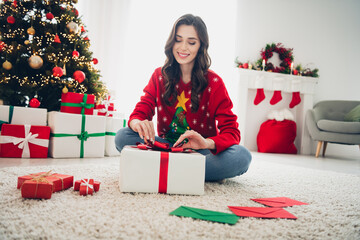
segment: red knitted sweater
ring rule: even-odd
[[[223,81],[217,74],[210,70],[205,76],[208,81],[208,85],[199,98],[200,102],[197,112],[191,112],[191,82],[185,84],[181,79],[176,86],[178,93],[178,99],[173,106],[167,106],[162,97],[164,92],[164,79],[161,73],[161,68],[157,68],[154,72],[148,84],[144,89],[144,94],[136,105],[134,110],[130,116],[129,122],[134,119],[145,120],[151,120],[155,114],[155,107],[157,110],[157,126],[158,136],[165,138],[165,134],[172,129],[170,127],[177,107],[181,106],[185,107],[185,115],[186,121],[191,129],[199,133],[205,138],[210,138],[215,142],[216,150],[211,151],[215,154],[219,153],[231,146],[240,142],[240,132],[238,128],[237,117],[232,111],[233,104],[229,96]]]

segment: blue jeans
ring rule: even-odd
[[[226,178],[230,178],[244,174],[248,169],[252,158],[250,152],[244,147],[240,145],[234,145],[220,153],[216,155],[212,154],[210,150],[206,149],[196,150],[199,153],[206,156],[205,181],[218,181]],[[138,133],[127,127],[126,127],[119,130],[116,135],[115,140],[115,146],[120,153],[125,145],[134,145],[138,142],[145,142],[139,137]],[[159,142],[169,143],[172,147],[172,143],[164,139],[157,136],[156,135],[155,140]]]

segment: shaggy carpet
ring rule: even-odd
[[[196,196],[132,193],[121,193],[118,187],[119,165],[115,163],[72,165],[59,165],[31,167],[10,167],[0,169],[0,239],[162,239],[360,239],[360,177],[352,175],[310,169],[273,163],[253,161],[249,171],[242,176],[227,180],[223,183],[206,183],[204,196]],[[240,218],[235,225],[230,225],[168,215],[181,205],[198,208],[231,213],[226,206],[248,206],[257,207],[264,206],[249,199],[266,197],[288,197],[310,204],[285,208],[296,216],[298,220],[279,219]],[[17,177],[51,169],[59,173],[73,175],[75,180],[88,177],[101,181],[100,191],[91,196],[82,196],[72,189],[54,193],[50,200],[22,199],[20,190],[16,189]]]

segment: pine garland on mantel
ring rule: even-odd
[[[266,45],[265,49],[263,48],[260,52],[261,57],[254,64],[249,61],[243,62],[238,59],[238,57],[235,59],[236,67],[241,68],[256,70],[260,71],[263,70],[270,72],[273,72],[286,74],[290,74],[302,76],[315,77],[315,78],[319,77],[318,73],[319,69],[315,68],[316,69],[304,68],[299,64],[294,67],[292,65],[294,60],[293,53],[293,48],[285,48],[282,43],[272,43]],[[281,62],[279,66],[275,66],[270,62],[267,61],[272,57],[274,53],[278,53]]]

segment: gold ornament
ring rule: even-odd
[[[63,71],[63,75],[66,75],[66,64],[64,64]]]
[[[28,61],[31,68],[36,69],[40,69],[43,65],[43,60],[40,56],[36,55],[34,55],[30,57]]]
[[[24,43],[26,45],[30,44],[30,41],[29,40],[25,40]]]
[[[32,27],[31,27],[27,29],[27,33],[30,35],[34,35],[35,33],[35,29]]]
[[[2,65],[2,66],[5,70],[9,70],[12,69],[12,64],[8,61],[6,60]]]
[[[76,23],[72,21],[67,24],[67,28],[68,28],[70,33],[76,33],[79,31],[79,27],[77,23],[76,25]]]
[[[248,64],[248,69],[252,69],[253,67],[251,63]]]
[[[62,88],[62,93],[66,94],[67,92],[68,94],[68,89],[65,85],[63,89]]]

